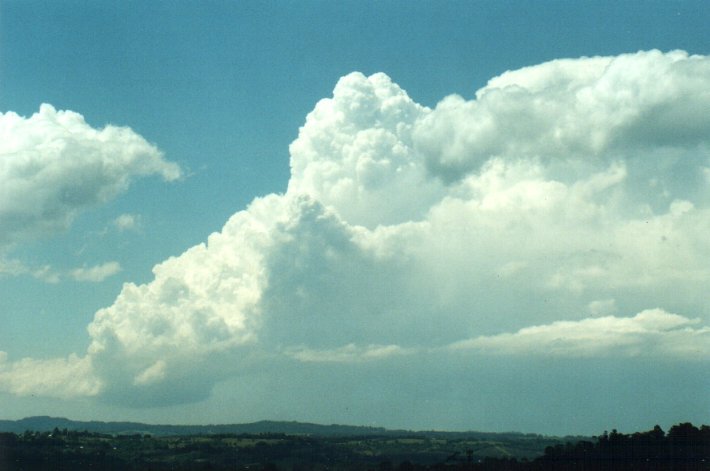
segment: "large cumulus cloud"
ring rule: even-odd
[[[129,128],[110,125],[100,129],[90,127],[80,114],[70,111],[59,111],[45,103],[38,112],[27,118],[12,112],[0,113],[0,250],[27,238],[49,235],[66,229],[81,211],[112,199],[126,189],[133,179],[150,175],[158,175],[168,181],[180,177],[180,168],[174,163],[166,161],[159,150]]]
[[[661,162],[657,157],[693,159],[692,152],[707,145],[707,131],[710,120],[704,111],[708,105],[707,78],[710,68],[705,57],[688,55],[680,50],[663,55],[659,50],[615,57],[603,57],[559,60],[506,73],[489,81],[488,85],[477,92],[475,101],[456,96],[447,97],[418,126],[414,133],[417,146],[426,155],[431,171],[451,181],[474,171],[493,156],[528,158],[537,157],[551,165],[556,160],[567,162],[577,159],[589,164],[622,158],[649,163],[652,172],[673,162]]]
[[[349,223],[371,228],[381,224],[394,224],[422,218],[430,205],[442,197],[444,191],[438,183],[429,178],[422,163],[422,155],[415,152],[412,146],[412,134],[415,123],[430,111],[412,101],[404,91],[382,73],[367,78],[357,72],[342,78],[335,87],[332,98],[321,100],[307,118],[297,140],[291,144],[291,179],[289,183],[289,193],[307,193],[327,206],[337,208],[338,214]]]
[[[403,367],[417,370],[418,364],[445,363],[448,355],[484,364],[490,352],[507,355],[509,363],[524,362],[531,352],[554,349],[564,357],[606,357],[610,350],[622,358],[666,355],[674,362],[707,351],[709,312],[704,293],[710,278],[710,212],[708,194],[710,143],[710,58],[652,51],[619,56],[560,60],[508,72],[493,79],[470,100],[450,95],[432,109],[418,105],[384,74],[349,74],[337,83],[332,97],[319,101],[291,146],[291,178],[286,194],[258,198],[203,243],[154,267],[154,280],[144,285],[126,284],[113,305],[99,311],[89,328],[92,343],[85,357],[67,360],[67,368],[88,368],[97,384],[69,392],[100,395],[132,404],[195,400],[205,396],[217,381],[279,362],[291,365],[348,363],[360,365],[417,358]],[[0,388],[26,393],[12,377],[11,362],[5,361]],[[172,174],[154,161],[149,170]]]

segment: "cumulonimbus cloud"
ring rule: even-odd
[[[200,399],[220,379],[238,374],[253,361],[350,362],[447,351],[454,344],[465,354],[479,357],[488,350],[523,356],[533,350],[557,345],[561,355],[597,355],[596,338],[612,339],[627,354],[673,352],[676,358],[706,350],[709,310],[703,294],[710,279],[710,211],[707,173],[710,148],[710,57],[652,51],[618,56],[559,60],[509,72],[493,79],[470,100],[457,96],[446,97],[433,110],[419,105],[385,75],[350,74],[339,81],[332,96],[317,103],[291,147],[291,179],[286,193],[258,198],[203,243],[155,266],[151,283],[125,285],[114,304],[98,311],[89,328],[91,346],[83,359],[91,372],[92,386],[66,392],[102,395],[134,404],[137,397],[153,404],[169,392],[174,401]],[[42,392],[42,384],[21,388],[7,360],[0,386],[6,390]],[[151,169],[171,178],[170,168],[153,159]],[[609,310],[638,314],[626,318],[609,315]],[[647,309],[666,306],[679,314]],[[607,315],[587,319],[589,310]]]

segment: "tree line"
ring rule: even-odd
[[[698,427],[689,422],[672,426],[666,434],[659,425],[649,431],[623,434],[614,430],[610,433],[605,432],[594,441],[581,441],[574,444],[560,445],[546,448],[543,456],[535,461],[540,464],[545,465],[545,469],[569,469],[600,470],[604,469],[635,470],[710,470],[710,427],[706,425]]]
[[[365,453],[359,451],[353,438],[298,436],[279,434],[234,435],[229,434],[180,437],[154,437],[144,434],[116,435],[55,429],[51,432],[0,433],[0,471],[68,470],[77,471],[92,469],[123,471],[174,470],[309,471],[523,471],[693,471],[710,470],[710,426],[697,427],[689,422],[672,426],[666,433],[659,425],[648,431],[624,434],[614,430],[593,438],[547,446],[536,458],[479,457],[470,449],[460,449],[464,441],[435,439],[453,452],[448,458],[426,461],[421,453],[389,455],[383,442],[370,441],[376,445]]]

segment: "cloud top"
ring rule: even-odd
[[[645,153],[657,148],[692,149],[707,145],[707,131],[710,121],[705,112],[709,100],[705,89],[709,68],[706,57],[689,55],[681,51],[663,54],[659,50],[611,57],[555,60],[544,64],[508,72],[490,80],[487,86],[477,92],[475,100],[468,101],[458,96],[447,97],[424,119],[419,122],[414,135],[417,149],[427,156],[429,168],[444,179],[451,181],[477,170],[492,157],[558,159],[568,162],[572,159],[607,162],[622,156],[633,157],[639,152]],[[654,169],[659,164],[646,157]]]
[[[387,76],[381,73],[366,77],[360,73],[352,73],[339,80],[333,92],[333,97],[321,100],[307,117],[297,140],[291,144],[291,176],[288,192],[293,193],[307,193],[325,205],[336,208],[339,214],[350,223],[371,227],[381,224],[399,223],[422,217],[430,205],[442,195],[440,185],[428,178],[420,156],[412,149],[412,133],[414,124],[431,110],[417,104]]]

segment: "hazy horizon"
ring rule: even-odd
[[[422,432],[461,434],[471,433],[476,434],[502,434],[538,435],[550,437],[596,437],[602,435],[606,430],[593,434],[582,434],[560,435],[544,434],[531,431],[505,430],[494,432],[472,429],[459,429],[419,428],[415,429],[409,428],[396,428],[345,423],[330,423],[308,422],[293,420],[285,420],[263,419],[246,422],[175,423],[125,420],[76,420],[70,417],[52,416],[29,416],[18,419],[0,419],[0,421],[19,422],[30,420],[65,421],[80,424],[96,423],[108,425],[113,424],[130,424],[145,425],[151,427],[196,427],[249,426],[261,424],[281,424],[310,427],[311,426],[327,428],[332,427],[339,427],[357,429],[383,430],[389,432],[415,433]],[[632,434],[638,432],[645,432],[649,430],[616,430],[620,433]],[[679,424],[670,424],[666,427],[657,424],[666,432]],[[273,433],[295,434],[286,428],[280,432],[276,428]],[[706,424],[692,424],[698,427]],[[257,432],[260,433],[272,433],[271,428],[268,432]],[[252,432],[235,432],[239,433],[254,433]],[[655,426],[648,429],[653,430]],[[34,431],[39,429],[28,429]]]
[[[710,13],[704,2],[299,2],[59,2],[10,0],[0,5],[0,415],[5,419],[41,416],[164,424],[247,423],[268,420],[385,427],[390,429],[508,431],[554,435],[594,435],[613,428],[627,432],[685,422],[710,423],[710,308],[706,301],[710,275]]]

